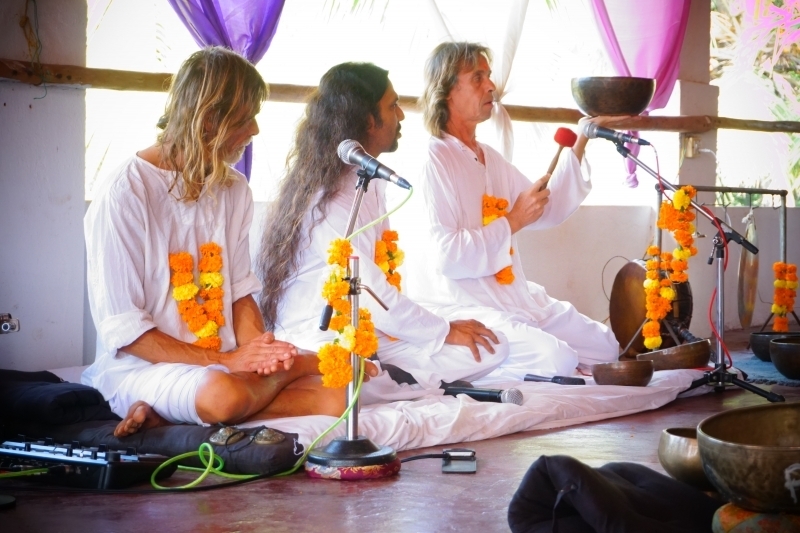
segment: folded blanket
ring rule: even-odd
[[[607,532],[624,533],[706,533],[710,531],[714,512],[726,502],[717,500],[686,484],[634,463],[610,463],[599,468],[592,468],[569,456],[542,456],[532,464],[511,501],[508,512],[509,527],[513,533],[603,533]]]

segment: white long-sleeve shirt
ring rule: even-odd
[[[532,186],[532,182],[491,147],[481,144],[486,164],[480,163],[475,153],[455,137],[445,133],[443,138],[432,137],[429,144],[429,159],[424,168],[421,184],[429,225],[429,240],[419,244],[435,266],[421,271],[417,264],[409,284],[411,298],[433,309],[451,306],[483,306],[514,313],[539,321],[549,316],[547,307],[551,300],[541,286],[525,280],[519,253],[510,254],[510,249],[518,247],[505,216],[483,226],[482,201],[484,194],[509,200],[509,212],[519,195]],[[562,156],[548,184],[551,196],[542,216],[527,228],[542,229],[558,225],[573,213],[590,191],[591,183],[571,149]],[[510,265],[515,277],[513,284],[499,285],[494,274]],[[544,250],[543,261],[548,256]]]
[[[278,308],[278,321],[275,332],[276,337],[306,349],[315,350],[321,345],[334,339],[334,331],[319,331],[319,319],[326,301],[320,296],[330,243],[344,234],[356,191],[357,176],[354,171],[348,169],[346,183],[328,205],[324,219],[316,224],[311,231],[313,208],[306,214],[301,227],[303,238],[299,252],[298,271],[287,283],[287,289]],[[365,290],[361,293],[359,306],[370,310],[377,331],[417,346],[421,354],[432,354],[440,350],[449,331],[449,323],[418,305],[388,283],[384,273],[374,262],[375,245],[390,224],[385,220],[353,238],[353,254],[360,258],[360,275],[362,283],[370,287],[391,310],[385,311]],[[370,182],[368,190],[364,195],[355,226],[356,230],[386,213],[385,194],[386,181],[375,179]],[[397,245],[402,249],[404,244],[402,233]],[[382,343],[386,337],[379,336]]]
[[[221,246],[223,262],[221,273],[224,278],[223,314],[226,324],[218,330],[224,352],[236,347],[232,318],[232,302],[261,289],[261,285],[251,268],[248,236],[253,214],[252,194],[244,177],[240,173],[230,187],[216,188],[211,195],[206,190],[196,202],[185,202],[175,199],[181,193],[168,190],[175,176],[171,171],[161,170],[135,155],[105,180],[85,216],[84,223],[87,257],[89,303],[97,332],[97,352],[95,362],[83,374],[81,382],[99,389],[108,399],[131,370],[151,363],[120,350],[154,327],[177,340],[191,343],[197,340],[179,314],[170,283],[169,253],[188,252],[193,256],[196,284],[200,245],[213,242]]]

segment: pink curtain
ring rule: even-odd
[[[668,102],[678,75],[680,54],[688,21],[691,0],[592,0],[591,5],[605,48],[618,75],[623,76],[654,78],[656,82],[655,95],[644,114],[652,110],[663,108]],[[635,172],[635,164],[626,158],[627,184],[631,187],[637,187],[638,181]],[[634,155],[638,155],[639,145],[627,145]]]

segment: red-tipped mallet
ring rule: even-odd
[[[577,135],[571,129],[561,127],[555,132],[554,139],[559,145],[558,150],[547,171],[547,174],[552,174],[558,162],[562,149],[566,147],[571,148],[577,140]]]

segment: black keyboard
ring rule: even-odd
[[[47,472],[11,478],[16,481],[28,479],[41,481],[53,484],[84,488],[105,489],[121,489],[138,483],[149,482],[152,474],[168,457],[154,454],[137,454],[134,448],[123,450],[109,450],[104,444],[97,447],[81,447],[77,441],[70,444],[55,444],[49,440],[32,442],[20,441],[5,441],[0,446],[0,473],[21,471],[46,468]],[[171,476],[175,471],[178,464],[174,463],[162,469],[156,478],[160,480]]]

